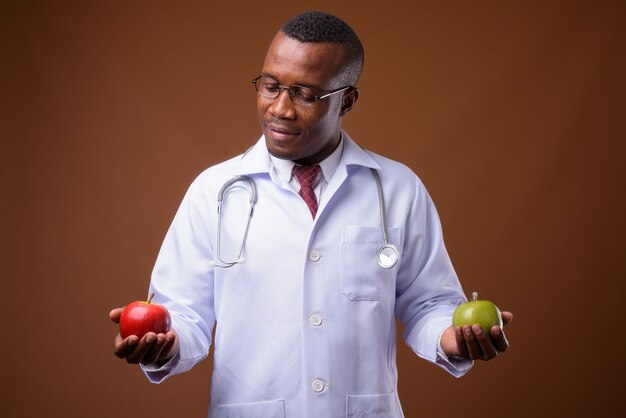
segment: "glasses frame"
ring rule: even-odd
[[[261,75],[252,80],[252,84],[253,84],[257,93],[261,96],[270,99],[277,99],[281,94],[284,89],[288,94],[292,102],[296,105],[300,105],[309,107],[313,105],[321,100],[329,97],[333,95],[355,87],[351,85],[349,86],[342,87],[336,90],[328,91],[323,94],[319,95],[313,95],[314,100],[310,102],[296,103],[294,100],[294,95],[296,94],[293,89],[295,87],[309,89],[313,90],[312,88],[298,85],[296,84],[290,86],[286,86],[276,83],[279,90],[275,96],[270,96],[263,94],[258,90],[257,81],[264,77]]]

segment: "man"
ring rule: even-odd
[[[405,323],[404,341],[420,356],[461,377],[476,359],[489,360],[509,347],[502,328],[494,327],[488,336],[477,326],[452,329],[451,314],[465,298],[444,246],[437,213],[422,183],[407,167],[360,148],[341,128],[342,117],[352,110],[360,94],[355,86],[363,66],[363,49],[355,33],[340,18],[312,11],[290,19],[276,35],[268,50],[260,76],[254,80],[262,139],[244,154],[206,170],[192,183],[166,236],[152,275],[151,289],[172,314],[173,330],[165,334],[150,333],[139,341],[137,337],[115,338],[115,354],[131,363],[140,363],[150,381],[157,382],[187,370],[208,355],[212,329],[216,326],[210,417],[303,418],[360,416],[401,417],[395,360],[395,317]],[[386,241],[398,248],[398,262],[392,249],[384,261],[377,261],[379,250]],[[252,218],[248,218],[250,196],[257,196]],[[111,311],[111,319],[118,323],[122,308]],[[218,198],[225,202],[218,215]],[[229,180],[241,176],[228,187],[223,187]],[[505,324],[513,315],[503,312]]]

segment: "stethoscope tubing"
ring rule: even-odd
[[[218,199],[217,211],[218,215],[217,230],[217,258],[221,264],[215,263],[211,263],[217,267],[228,268],[243,262],[242,256],[250,225],[255,205],[257,202],[257,190],[254,180],[248,176],[244,175],[239,175],[228,180],[220,189],[218,193]],[[229,191],[233,190],[232,186],[239,182],[244,182],[248,184],[250,193],[248,217],[246,226],[237,256],[233,261],[224,260],[221,254],[222,204]],[[376,256],[377,262],[380,266],[387,269],[392,268],[396,265],[399,260],[399,252],[396,246],[388,242],[385,213],[384,196],[380,175],[376,169],[370,168],[375,179],[378,195],[381,227],[384,244],[379,249]]]
[[[215,263],[215,266],[223,267],[226,268],[231,267],[241,262],[242,258],[241,257],[248,233],[253,213],[257,200],[257,191],[255,183],[249,176],[239,175],[230,179],[223,185],[218,194],[218,203],[217,210],[218,214],[217,237],[217,258],[223,264],[221,265]],[[221,251],[221,245],[222,205],[225,197],[232,189],[233,184],[238,182],[246,182],[250,187],[249,191],[250,195],[248,217],[246,226],[239,250],[237,256],[234,261],[227,261],[222,258]]]
[[[388,269],[394,267],[399,260],[399,252],[396,246],[392,244],[389,244],[386,228],[386,223],[384,199],[382,184],[379,173],[376,169],[372,168],[371,170],[376,182],[378,195],[381,227],[384,245],[379,248],[376,259],[380,267]]]

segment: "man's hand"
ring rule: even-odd
[[[140,341],[136,335],[131,335],[123,340],[119,333],[115,336],[114,348],[114,352],[117,357],[124,359],[129,363],[133,364],[156,365],[163,364],[169,360],[177,354],[179,346],[177,335],[175,331],[171,330],[165,334],[161,333],[157,334],[152,332],[147,333]],[[111,320],[119,325],[120,318],[124,308],[116,308],[111,311],[109,315]]]
[[[448,357],[457,357],[474,360],[489,360],[508,349],[509,344],[502,327],[496,326],[492,327],[491,331],[491,335],[486,335],[479,325],[475,324],[471,326],[455,327],[451,326],[445,330],[441,338],[441,346],[443,350]],[[512,312],[502,311],[503,326],[509,324],[513,317]]]

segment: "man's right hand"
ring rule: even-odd
[[[124,339],[119,334],[115,337],[114,348],[114,352],[117,357],[124,359],[129,363],[159,366],[165,363],[177,354],[179,347],[179,343],[176,331],[172,330],[164,334],[162,333],[157,334],[152,332],[147,333],[140,341],[136,335],[131,335]],[[124,308],[116,308],[111,311],[109,315],[111,320],[118,325]]]

